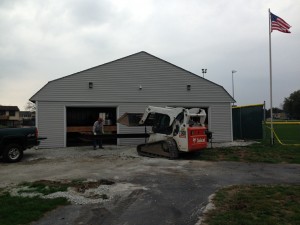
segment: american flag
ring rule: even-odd
[[[277,30],[284,33],[292,33],[289,31],[289,27],[290,29],[291,27],[289,24],[279,17],[271,13],[270,12],[271,18],[271,33],[273,30]]]

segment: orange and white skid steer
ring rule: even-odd
[[[143,114],[130,113],[126,114],[119,118],[118,122],[128,126],[151,126],[153,130],[149,133],[149,137],[147,143],[138,145],[137,148],[138,155],[153,157],[164,157],[172,159],[178,158],[180,152],[195,152],[207,148],[208,142],[211,137],[212,133],[208,131],[207,127],[205,126],[206,114],[204,110],[199,108],[193,108],[189,109],[178,107],[175,108],[171,107],[162,107],[148,106]]]

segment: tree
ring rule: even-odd
[[[284,99],[284,101],[283,108],[286,113],[289,114],[290,117],[294,119],[300,119],[300,90],[293,92],[289,97]]]
[[[36,110],[36,104],[30,101],[28,101],[25,107],[25,110],[32,112],[35,112]]]

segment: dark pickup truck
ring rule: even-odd
[[[16,162],[20,161],[23,157],[23,151],[29,148],[39,145],[39,140],[45,138],[39,138],[38,135],[38,131],[36,127],[31,127],[29,128],[6,128],[0,129],[0,157],[2,156],[3,160],[6,162]]]

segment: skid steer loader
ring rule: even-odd
[[[174,108],[170,107],[162,107],[148,106],[143,114],[135,113],[126,113],[121,117],[119,118],[118,123],[129,126],[151,126],[153,130],[149,133],[149,137],[147,143],[138,145],[137,147],[137,151],[139,155],[151,157],[164,157],[172,159],[178,158],[180,152],[189,152],[198,151],[207,148],[208,141],[212,135],[204,124],[206,118],[206,114],[204,110],[199,108],[193,108],[189,109],[178,107]]]

